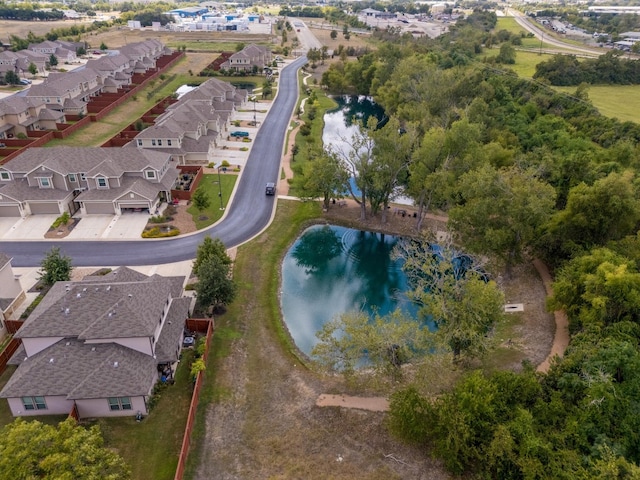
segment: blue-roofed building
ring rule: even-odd
[[[208,9],[204,7],[185,7],[177,9],[172,10],[168,13],[178,16],[182,18],[195,18],[204,14],[208,13]]]

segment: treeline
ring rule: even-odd
[[[561,94],[538,82],[527,81],[479,62],[491,17],[485,12],[477,12],[437,40],[396,35],[354,62],[337,62],[323,75],[322,84],[331,92],[372,95],[402,132],[395,144],[375,146],[370,164],[379,166],[363,199],[372,210],[380,208],[378,185],[402,185],[419,209],[418,223],[426,210],[439,209],[449,213],[451,231],[469,253],[489,257],[494,272],[499,269],[508,277],[509,269],[534,255],[545,260],[556,273],[550,309],[564,308],[570,319],[571,342],[564,358],[554,361],[548,373],[539,373],[526,365],[523,372],[468,373],[451,391],[433,391],[425,382],[408,385],[393,396],[390,415],[392,431],[442,459],[449,470],[456,474],[472,473],[474,478],[511,479],[536,478],[579,479],[639,478],[640,444],[637,433],[640,421],[640,270],[640,124],[602,117],[590,103],[582,86],[572,95]],[[384,156],[396,166],[393,180],[378,161]],[[600,67],[620,60],[614,53],[600,60]],[[320,170],[300,166],[301,175],[318,176]],[[410,134],[417,140],[409,146],[403,144]],[[329,163],[320,155],[315,162]]]
[[[56,9],[49,10],[51,11],[36,10],[29,8],[16,8],[4,6],[0,6],[0,19],[9,20],[32,21],[36,20],[43,21],[61,20],[63,17],[63,12]]]
[[[574,55],[555,55],[550,59],[538,64],[533,77],[537,79],[543,79],[556,86],[576,86],[582,83],[593,84],[609,84],[628,85],[640,83],[640,60],[622,59],[622,52],[613,50],[593,59],[578,60]]]

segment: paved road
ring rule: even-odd
[[[281,71],[277,96],[264,122],[254,140],[254,144],[236,189],[233,203],[224,219],[217,224],[193,235],[160,240],[120,241],[0,241],[0,250],[13,258],[12,265],[16,267],[30,267],[39,265],[44,255],[54,245],[60,247],[62,253],[71,257],[75,266],[156,265],[194,259],[196,248],[206,234],[220,238],[227,247],[237,246],[251,239],[268,226],[275,210],[276,196],[265,196],[265,182],[278,182],[285,135],[298,97],[297,71],[306,61],[306,57],[301,57]]]
[[[569,43],[564,42],[555,38],[534,22],[530,21],[528,17],[516,10],[507,8],[506,13],[514,18],[519,25],[535,35],[535,37],[548,44],[563,49],[594,57],[603,54],[610,50],[600,49],[595,49],[577,46]]]

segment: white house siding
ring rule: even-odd
[[[30,357],[45,349],[63,339],[65,337],[38,337],[36,338],[23,338],[22,340],[25,350],[26,356]]]
[[[64,396],[45,396],[46,410],[25,410],[21,398],[7,398],[13,416],[18,417],[50,415],[69,414],[72,409],[74,404],[73,400],[69,400]]]
[[[76,400],[76,404],[80,418],[107,417],[119,417],[128,416],[133,417],[139,412],[144,415],[148,413],[144,399],[141,395],[136,397],[129,397],[132,404],[132,410],[117,410],[113,411],[109,409],[109,404],[107,398],[97,399],[80,399]]]

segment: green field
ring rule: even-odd
[[[623,121],[630,121],[640,123],[640,85],[599,85],[588,87],[588,96],[591,101],[602,114],[608,117],[613,117]],[[573,94],[577,87],[553,87],[560,91]]]

